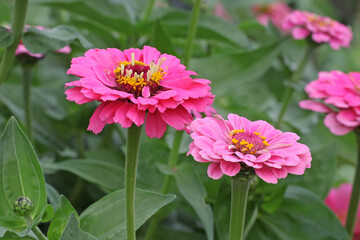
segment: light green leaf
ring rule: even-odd
[[[60,195],[56,189],[51,185],[48,183],[46,183],[47,199],[48,197],[49,202],[54,208],[54,210],[56,210],[58,206],[58,200],[60,196]]]
[[[180,192],[187,201],[193,208],[199,217],[204,226],[207,237],[208,240],[214,239],[214,219],[211,207],[205,203],[205,199],[207,195],[206,191],[201,181],[201,179],[193,165],[186,163],[182,163],[178,168],[175,175],[177,185]]]
[[[71,214],[74,214],[77,219],[78,219],[78,215],[76,211],[71,204],[65,197],[65,196],[61,195],[58,200],[59,204],[54,217],[52,221],[48,230],[47,236],[49,240],[59,240],[66,226]]]
[[[126,238],[125,202],[125,194],[124,190],[118,190],[107,195],[87,208],[80,216],[81,229],[90,233],[94,236],[101,240],[113,239],[122,240]],[[141,226],[156,212],[161,208],[175,199],[175,195],[165,195],[140,189],[136,189],[135,212],[135,228],[137,229]]]
[[[27,226],[23,217],[16,215],[13,211],[13,203],[18,197],[23,196],[30,198],[34,205],[34,208],[31,213],[30,216],[34,219],[38,217],[46,206],[47,196],[46,198],[45,180],[35,152],[29,141],[13,116],[11,117],[7,124],[3,133],[0,139],[0,168],[2,172],[0,180],[0,225],[17,231],[24,230]]]
[[[61,25],[52,29],[46,30],[39,30],[35,28],[29,28],[23,35],[22,39],[25,46],[30,52],[35,53],[39,53],[43,54],[49,52],[55,51],[62,48],[71,43],[75,40],[79,40],[80,43],[86,48],[91,48],[91,43],[79,32],[75,28],[70,26]]]
[[[123,179],[124,173],[124,169],[120,165],[109,162],[105,160],[87,159],[74,159],[56,163],[47,163],[42,165],[45,170],[61,170],[70,172],[90,182],[105,188],[113,190],[123,188],[124,184]]]
[[[71,213],[71,214],[65,228],[63,232],[63,234],[60,238],[60,240],[96,240],[98,239],[94,237],[90,234],[86,232],[84,232],[80,229],[79,222],[75,214],[73,213]]]

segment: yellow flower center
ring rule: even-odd
[[[229,135],[231,139],[232,148],[237,150],[243,153],[244,154],[254,154],[258,151],[270,146],[271,145],[267,143],[266,138],[259,133],[254,131],[252,132],[246,132],[246,131],[242,129],[240,130],[232,130],[229,134]]]

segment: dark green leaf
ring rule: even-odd
[[[58,206],[58,200],[60,196],[60,195],[56,189],[51,185],[48,183],[46,183],[47,198],[48,198],[49,203],[53,206],[55,211],[56,211],[56,210]]]
[[[113,239],[122,240],[126,238],[125,202],[125,194],[124,190],[118,190],[104,197],[86,209],[80,216],[81,229],[90,233],[94,236],[101,240]],[[135,228],[137,229],[158,210],[175,199],[175,195],[165,195],[140,189],[136,189],[135,212]]]
[[[256,222],[248,236],[247,240],[290,240],[302,240],[306,239],[327,240],[349,240],[350,238],[345,229],[331,210],[324,204],[322,200],[312,193],[300,187],[290,186],[287,190],[281,207],[273,214],[262,214]]]
[[[7,28],[3,27],[0,26],[0,48],[4,48],[7,47],[12,44],[14,39],[13,40],[13,35]]]
[[[71,214],[65,228],[63,232],[63,234],[60,238],[60,240],[95,240],[97,239],[90,234],[86,232],[84,232],[80,229],[79,222],[75,214],[73,213],[71,213]]]
[[[59,240],[66,226],[71,214],[74,214],[77,219],[78,219],[78,215],[76,211],[68,200],[62,195],[61,195],[58,200],[59,201],[59,205],[56,211],[55,215],[53,219],[48,230],[47,236],[49,240]]]
[[[124,171],[123,167],[117,164],[105,160],[87,159],[74,159],[70,160],[57,163],[47,163],[42,165],[45,170],[61,170],[70,172],[90,182],[105,188],[114,190],[122,188],[124,185],[123,181]]]
[[[154,32],[153,43],[153,47],[157,48],[160,52],[165,53],[165,52],[172,55],[177,55],[172,43],[171,40],[166,32],[163,27],[160,20],[157,20]]]
[[[206,191],[197,172],[193,165],[186,163],[182,163],[177,169],[175,176],[177,185],[180,192],[187,201],[193,208],[199,217],[203,224],[206,232],[207,238],[210,240],[214,239],[214,219],[211,207],[205,203],[205,199],[207,195]]]
[[[30,143],[13,116],[8,122],[0,139],[0,168],[3,173],[0,179],[0,225],[6,227],[16,230],[24,230],[27,226],[23,217],[17,216],[13,211],[13,204],[15,200],[21,196],[25,196],[31,199],[34,205],[34,208],[31,213],[30,216],[34,219],[40,215],[46,206],[46,200],[47,202],[44,176],[36,155]]]
[[[39,30],[35,28],[30,28],[24,33],[23,38],[23,42],[26,47],[30,52],[35,53],[39,53],[43,54],[49,52],[55,51],[62,48],[71,43],[75,40],[77,40],[86,48],[91,48],[91,44],[87,41],[83,35],[74,28],[70,26],[61,25],[49,30]]]

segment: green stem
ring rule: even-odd
[[[135,197],[136,177],[138,157],[140,141],[141,133],[141,127],[136,127],[138,126],[134,125],[128,129],[127,144],[127,150],[125,166],[125,191],[126,197],[125,201],[126,213],[127,236],[127,240],[136,240],[135,227]]]
[[[246,208],[248,195],[251,179],[246,175],[240,173],[232,178],[232,187],[231,204],[230,221],[229,240],[242,240],[244,233],[244,227],[246,212]]]
[[[360,128],[356,128],[354,132],[355,132],[357,145],[357,163],[355,175],[353,185],[351,197],[345,227],[351,237],[353,234],[355,224],[357,217],[357,213],[359,205],[360,193]]]
[[[32,119],[31,98],[31,85],[32,71],[32,67],[30,66],[22,66],[22,73],[23,93],[23,98],[25,114],[25,121],[26,131],[29,139],[32,144],[33,142],[33,136]]]
[[[188,34],[185,51],[183,62],[184,65],[188,67],[191,57],[192,57],[193,45],[196,35],[198,23],[198,20],[200,12],[201,0],[195,0],[194,6],[193,7],[191,19],[190,26],[188,33]]]
[[[14,39],[13,43],[5,49],[0,66],[0,84],[5,80],[13,62],[16,49],[20,41],[25,23],[26,14],[28,5],[28,0],[16,0],[14,6],[12,20],[11,31],[13,35]]]
[[[155,1],[156,0],[149,0],[147,6],[143,17],[143,21],[147,21],[149,18],[152,12]]]
[[[47,238],[45,236],[36,225],[35,225],[31,227],[32,232],[34,233],[39,240],[47,240]],[[29,215],[24,217],[28,226],[31,226],[33,222],[33,220],[31,216]]]
[[[184,131],[177,131],[175,134],[173,142],[173,146],[171,150],[169,158],[168,165],[170,168],[174,168],[176,166],[178,159],[178,154],[181,143],[182,138]],[[145,236],[145,240],[148,240],[152,239],[153,235],[155,232],[157,228],[159,221],[161,220],[160,217],[161,209],[159,212],[154,215],[150,223]],[[169,175],[166,175],[162,189],[161,193],[163,194],[167,194],[171,185],[171,184],[173,177]]]
[[[308,46],[306,52],[298,66],[298,67],[295,72],[293,72],[291,79],[291,84],[294,84],[299,82],[300,81],[307,63],[311,56],[314,48],[312,46]],[[288,107],[289,107],[294,91],[294,86],[288,86],[284,95],[282,99],[282,106],[277,119],[275,125],[279,128],[282,122],[284,116]]]

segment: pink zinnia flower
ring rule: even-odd
[[[354,72],[348,74],[348,75],[339,71],[333,71],[329,72],[319,72],[318,79],[311,82],[304,88],[310,98],[318,99],[322,101],[308,100],[304,100],[299,103],[300,107],[317,112],[326,113],[327,115],[325,118],[324,123],[333,134],[340,135],[346,134],[360,126],[360,73]]]
[[[148,136],[160,138],[165,133],[168,124],[178,130],[183,130],[193,119],[188,111],[195,110],[203,113],[209,104],[209,97],[212,102],[213,96],[210,92],[210,80],[200,79],[193,79],[189,76],[197,73],[188,70],[181,64],[179,59],[171,55],[161,53],[153,47],[144,46],[143,49],[129,49],[122,51],[113,48],[103,49],[92,49],[86,52],[84,57],[74,58],[68,72],[81,78],[77,81],[66,83],[66,87],[74,87],[65,91],[68,100],[81,104],[95,100],[101,103],[92,115],[88,128],[96,134],[102,131],[106,124],[118,123],[124,128],[129,128],[133,123],[139,126],[144,124],[146,116],[145,132]]]
[[[343,225],[345,225],[347,214],[348,208],[349,206],[352,189],[352,185],[349,183],[344,183],[338,188],[332,188],[329,193],[325,200],[325,204],[332,210],[339,219]],[[360,240],[360,208],[357,213],[357,219],[354,230],[354,235],[353,240]]]
[[[26,55],[30,56],[34,58],[43,58],[44,56],[44,54],[40,54],[32,53],[28,50],[27,50],[22,41],[21,39],[15,52],[16,55]],[[68,54],[72,51],[71,50],[70,46],[66,46],[60,49],[56,50],[56,52],[67,54]],[[45,30],[47,29],[42,26],[35,26],[36,29],[41,30]],[[27,31],[28,28],[30,28],[30,26],[25,26],[24,31]]]
[[[252,8],[252,11],[256,18],[259,23],[265,26],[267,26],[270,20],[272,24],[282,31],[284,30],[283,27],[283,22],[287,15],[292,12],[292,10],[286,3],[280,2],[273,2],[275,3],[267,4],[254,4]]]
[[[304,11],[295,10],[285,18],[283,25],[283,28],[286,30],[291,31],[292,35],[295,39],[303,39],[311,35],[312,40],[319,43],[329,42],[330,46],[335,50],[337,50],[341,47],[349,47],[351,41],[353,37],[352,31],[346,26],[328,17],[316,15],[316,14]]]
[[[199,119],[195,119],[188,128],[192,132],[190,137],[194,140],[190,145],[190,151],[187,153],[192,155],[196,161],[201,162],[210,163],[207,170],[208,176],[214,179],[218,179],[224,175],[234,176],[241,171],[253,170],[260,178],[269,183],[277,183],[278,179],[285,178],[289,172],[298,175],[302,175],[307,167],[308,169],[311,165],[311,155],[307,146],[296,141],[300,138],[295,133],[287,132],[282,132],[276,129],[268,123],[264,121],[258,121],[252,122],[245,118],[234,114],[229,114],[227,120],[210,117]]]

